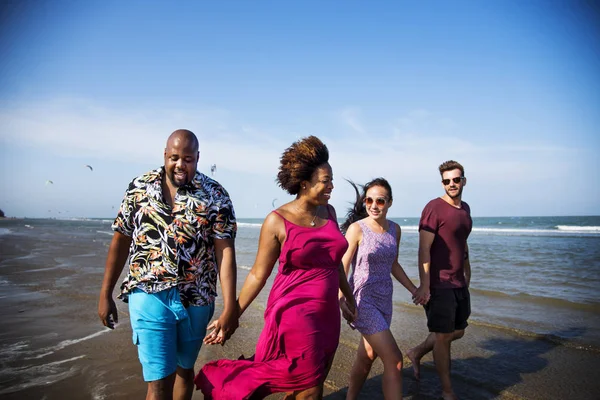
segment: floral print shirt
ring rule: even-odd
[[[178,285],[182,304],[207,305],[213,303],[216,296],[217,270],[214,243],[214,239],[235,239],[237,228],[233,206],[228,194],[220,184],[202,173],[196,172],[194,180],[178,189],[172,209],[163,199],[161,182],[165,177],[164,166],[136,178],[131,182],[122,202],[119,212],[113,224],[112,229],[132,238],[129,254],[129,271],[121,286],[120,298],[127,302],[127,294],[136,287],[148,293],[155,293]]]

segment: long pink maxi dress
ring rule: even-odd
[[[338,268],[348,245],[330,211],[329,218],[324,226],[316,228],[299,226],[284,219],[286,238],[281,250],[278,272],[271,290],[264,315],[265,325],[257,343],[255,355],[249,359],[211,361],[205,365],[195,378],[196,387],[202,390],[205,398],[222,400],[259,399],[277,392],[288,392],[307,389],[321,384],[325,379],[328,365],[332,362],[339,340],[341,319],[338,300],[339,280]]]

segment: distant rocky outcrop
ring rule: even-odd
[[[5,216],[4,212],[0,209],[0,218],[5,218]]]

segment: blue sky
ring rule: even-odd
[[[600,150],[600,13],[585,2],[534,1],[460,2],[366,2],[344,1],[319,2],[65,1],[27,1],[4,3],[0,31],[0,209],[8,215],[35,217],[113,217],[130,179],[160,165],[167,135],[179,127],[193,130],[201,140],[199,170],[208,174],[210,164],[217,164],[216,178],[231,194],[239,218],[263,217],[270,211],[273,198],[278,205],[291,199],[274,182],[281,152],[295,140],[314,133],[329,146],[336,187],[331,201],[341,216],[354,196],[344,177],[360,183],[381,175],[391,182],[395,200],[389,216],[417,217],[427,201],[443,193],[436,166],[452,158],[464,164],[468,181],[462,198],[471,204],[473,216],[600,215],[600,167],[596,153]]]

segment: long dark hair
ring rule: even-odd
[[[351,184],[355,191],[356,195],[356,199],[352,207],[347,210],[345,222],[340,226],[340,230],[345,234],[350,225],[355,222],[368,216],[368,214],[364,203],[367,191],[372,187],[376,186],[380,186],[386,189],[388,193],[390,201],[393,200],[391,187],[389,183],[386,179],[380,177],[372,180],[363,185],[357,184],[350,180],[346,179],[347,182]],[[361,190],[358,190],[360,186]]]

